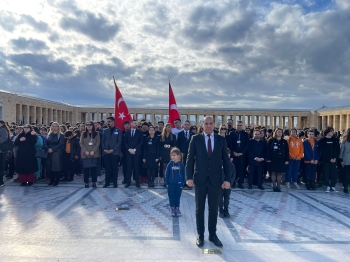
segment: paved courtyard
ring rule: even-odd
[[[61,184],[57,187],[49,187],[43,183],[37,183],[31,187],[22,187],[10,180],[5,182],[5,186],[0,189],[0,261],[282,261],[350,261],[350,197],[341,192],[325,194],[321,189],[314,191],[283,189],[283,193],[273,193],[267,183],[263,192],[257,189],[249,190],[234,190],[231,195],[230,211],[231,218],[218,220],[218,235],[225,246],[221,249],[208,242],[206,234],[204,249],[222,250],[222,254],[203,254],[203,250],[196,247],[194,191],[183,191],[181,206],[183,217],[173,218],[168,215],[168,204],[166,191],[162,186],[151,190],[143,186],[139,189],[133,186],[125,190],[121,185],[118,189],[110,188],[104,189],[101,185],[96,189],[83,187],[82,178],[76,177],[74,182]],[[127,209],[117,211],[117,207]]]

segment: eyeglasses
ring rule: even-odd
[[[86,124],[86,126],[94,126],[91,124]]]
[[[25,126],[24,128],[31,128],[29,126]]]
[[[222,128],[219,130],[228,130],[226,128]]]

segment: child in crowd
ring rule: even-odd
[[[167,166],[165,174],[169,200],[170,206],[170,216],[181,216],[181,213],[179,209],[180,203],[180,199],[182,191],[185,181],[185,168],[182,162],[182,155],[179,149],[174,147],[170,153],[171,160]]]
[[[226,218],[230,217],[230,215],[228,211],[229,201],[230,200],[231,188],[229,189],[224,189],[222,188],[220,193],[219,202],[219,217],[222,218],[226,217]],[[230,163],[230,169],[231,179],[230,183],[232,184],[234,180],[235,182],[236,172],[235,167],[233,163],[231,161]],[[231,152],[229,148],[227,148],[227,152],[230,159]],[[224,171],[222,168],[222,178],[224,179],[225,176]]]

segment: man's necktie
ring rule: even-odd
[[[207,148],[209,159],[211,156],[212,152],[212,148],[211,139],[210,135],[208,135],[208,143]]]

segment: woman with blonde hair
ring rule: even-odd
[[[63,168],[63,153],[65,141],[65,137],[60,131],[60,127],[57,122],[53,122],[50,128],[50,131],[46,140],[43,148],[47,149],[48,154],[47,161],[47,170],[50,174],[50,181],[49,185],[57,186],[59,184],[60,178]]]
[[[167,166],[170,161],[170,153],[172,148],[175,147],[176,143],[176,136],[172,134],[172,125],[168,123],[164,126],[161,136],[160,147],[161,155],[160,153],[161,167],[161,177],[165,178],[165,171]],[[159,183],[164,183],[164,187],[166,187],[166,185],[165,180],[161,179],[163,180]]]
[[[280,187],[281,180],[282,174],[286,172],[289,159],[289,149],[287,141],[283,137],[283,130],[280,128],[276,128],[274,132],[273,136],[268,142],[266,156],[266,161],[271,164],[269,166],[269,170],[271,173],[271,178],[273,186],[273,192],[281,192]]]
[[[344,193],[349,193],[348,188],[349,183],[350,167],[350,128],[348,128],[345,132],[341,138],[340,147],[340,153],[339,157],[341,162],[341,166],[343,167],[343,177]]]

